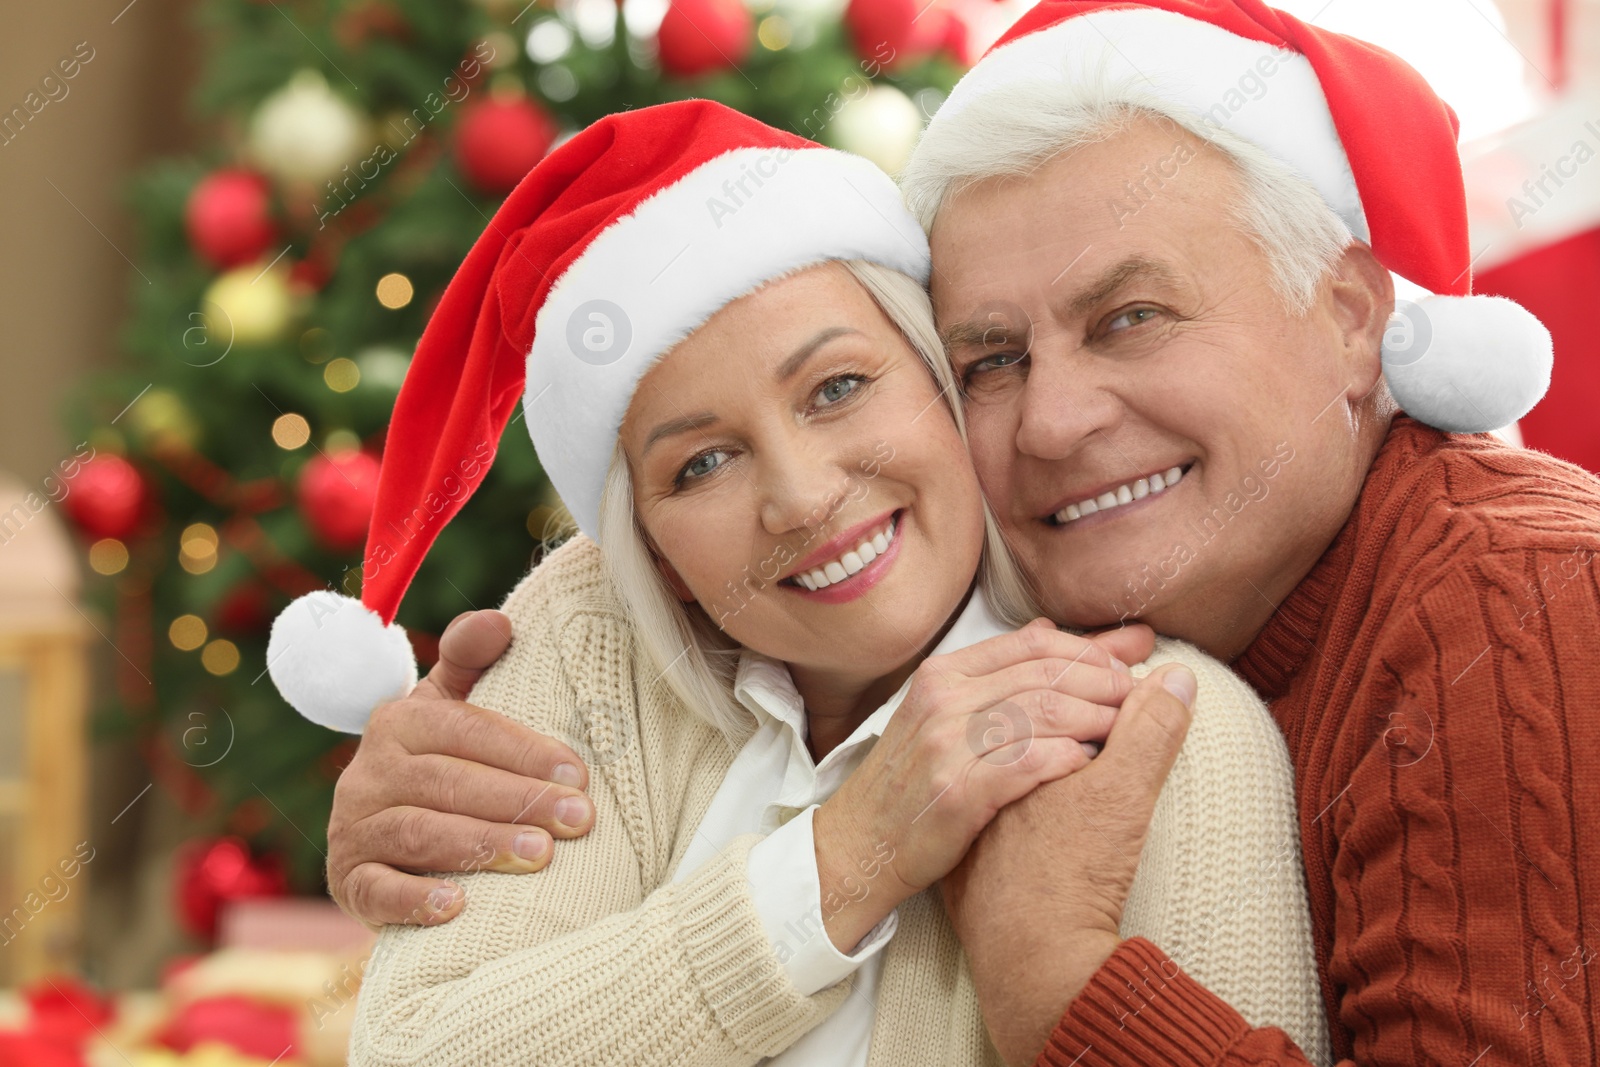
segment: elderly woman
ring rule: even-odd
[[[1121,927],[1125,936],[1151,936],[1260,1025],[1281,1025],[1307,1050],[1325,1049],[1284,745],[1260,701],[1220,665],[1180,642],[1159,640],[1151,667],[1128,672],[1092,642],[1040,621],[979,492],[925,293],[928,246],[888,179],[860,160],[811,144],[704,101],[610,115],[550,155],[509,198],[451,285],[423,339],[394,414],[360,606],[322,593],[293,605],[273,630],[273,678],[301,711],[328,719],[371,698],[356,682],[377,676],[400,635],[388,622],[427,545],[483,474],[481,442],[498,440],[519,391],[540,460],[584,533],[554,553],[507,600],[515,644],[474,690],[473,702],[589,749],[596,828],[537,876],[466,873],[467,908],[448,926],[386,927],[364,977],[351,1051],[352,1064],[846,1064],[995,1064],[958,942],[929,888],[954,867],[995,812],[1040,784],[1082,770],[1109,732],[1156,726],[1170,691],[1193,705],[1192,726],[1159,803]]]

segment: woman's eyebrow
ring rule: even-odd
[[[776,377],[779,382],[785,382],[797,374],[806,362],[822,347],[830,341],[844,335],[855,334],[859,335],[860,331],[849,327],[838,326],[822,329],[788,357],[778,369]]]
[[[641,456],[647,455],[652,447],[664,438],[703,428],[716,423],[719,417],[708,412],[670,420],[660,424],[651,431],[642,449]]]

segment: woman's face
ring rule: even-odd
[[[927,649],[958,606],[975,576],[984,537],[980,493],[972,465],[937,386],[914,350],[845,267],[832,263],[798,273],[728,304],[642,377],[620,433],[634,483],[636,511],[678,596],[696,601],[729,636],[764,655],[823,672],[880,678]]]

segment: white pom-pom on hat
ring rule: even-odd
[[[345,733],[361,733],[372,710],[382,703],[405,696],[417,683],[418,671],[411,646],[401,626],[384,624],[378,614],[354,599],[321,589],[295,599],[276,618],[271,629],[267,653],[269,674],[280,693],[305,719]]]
[[[1426,295],[1415,301],[1399,298],[1383,340],[1383,371],[1393,398],[1408,415],[1428,425],[1454,433],[1488,432],[1509,426],[1528,413],[1549,388],[1554,352],[1549,331],[1530,312],[1508,299],[1484,295],[1462,296]]]

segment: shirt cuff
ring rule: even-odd
[[[789,820],[751,848],[746,865],[755,908],[794,987],[808,997],[848,977],[889,942],[898,926],[897,910],[884,917],[847,955],[836,949],[824,926],[820,882],[817,870],[812,819],[817,806],[812,806]]]

